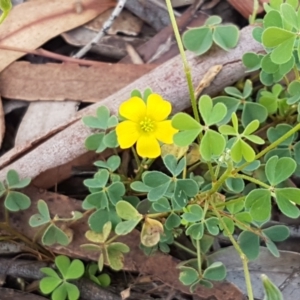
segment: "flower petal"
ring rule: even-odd
[[[156,124],[155,137],[160,141],[166,144],[172,144],[173,142],[173,138],[174,134],[178,132],[178,130],[171,126],[171,120],[166,120],[168,121],[157,122]]]
[[[156,94],[151,94],[148,96],[147,103],[147,116],[153,120],[157,121],[161,121],[166,119],[169,115],[171,112],[172,108],[171,103],[163,99],[160,95]]]
[[[116,126],[116,129],[117,139],[121,148],[124,149],[129,148],[135,144],[138,139],[140,135],[140,133],[138,129],[138,124],[134,122],[126,120],[120,123]]]
[[[137,97],[133,97],[128,100],[122,103],[119,108],[119,112],[121,116],[125,118],[134,122],[140,122],[146,115],[146,105],[144,101],[141,98]]]
[[[158,141],[157,140],[154,135],[147,134],[149,135],[144,134],[139,137],[137,143],[137,154],[144,158],[155,158],[161,155],[161,149]]]

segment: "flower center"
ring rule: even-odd
[[[148,117],[145,117],[140,123],[141,128],[144,132],[148,133],[149,132],[153,132],[154,130],[154,123],[152,119]]]

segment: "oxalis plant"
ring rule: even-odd
[[[102,106],[97,109],[96,115],[83,117],[84,124],[91,128],[92,133],[85,141],[86,148],[100,153],[109,147],[115,153],[107,159],[94,162],[98,170],[93,177],[83,182],[90,192],[81,205],[86,213],[73,212],[68,219],[51,215],[45,202],[41,200],[37,204],[38,213],[30,218],[30,226],[39,228],[36,235],[44,245],[61,244],[65,246],[71,243],[73,234],[68,225],[86,217],[90,229],[86,233],[87,243],[81,246],[84,251],[98,252],[97,270],[102,271],[105,264],[116,270],[122,270],[129,246],[116,240],[136,229],[140,231],[140,245],[145,254],[152,254],[156,251],[169,252],[172,245],[187,251],[193,258],[179,263],[180,281],[193,292],[199,285],[209,288],[213,286],[213,281],[224,280],[226,276],[226,267],[220,262],[211,260],[209,254],[212,244],[220,235],[227,236],[241,258],[249,300],[254,300],[248,263],[259,256],[260,245],[264,244],[275,257],[280,255],[275,243],[286,239],[289,234],[288,227],[281,225],[269,226],[272,206],[276,206],[288,218],[300,217],[300,190],[292,184],[290,177],[300,177],[300,145],[298,136],[300,104],[299,48],[300,13],[298,1],[271,0],[265,7],[266,13],[263,20],[258,20],[253,32],[253,38],[264,46],[265,54],[244,53],[243,61],[249,72],[257,71],[241,84],[225,88],[223,95],[213,98],[205,94],[196,99],[189,67],[185,56],[184,47],[199,55],[207,52],[213,43],[227,51],[236,46],[239,32],[234,25],[222,25],[220,17],[211,16],[202,27],[188,30],[181,39],[172,10],[170,0],[166,1],[185,70],[193,112],[193,117],[183,111],[171,116],[172,104],[149,88],[144,91],[133,90],[128,100],[120,104],[118,116],[112,115],[107,107]],[[0,185],[0,194],[5,197],[5,212],[26,209],[30,204],[30,200],[15,190],[29,185],[29,180],[21,181],[15,171],[9,171],[6,182]],[[266,276],[262,275],[266,300],[283,299],[280,291]],[[52,271],[45,271],[57,284],[55,288],[70,279],[68,268],[72,268],[72,262],[59,267],[59,260],[57,266],[63,276],[58,278]],[[119,154],[119,148],[132,152],[134,160],[128,169]],[[184,234],[191,242],[191,249],[183,245],[177,239]],[[87,273],[96,282],[96,270],[94,265]],[[256,82],[254,90],[252,80]]]

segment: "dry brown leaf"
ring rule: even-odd
[[[87,0],[81,0],[82,6],[82,13],[76,13],[75,1],[65,0],[38,0],[36,1],[23,3],[14,7],[5,21],[0,27],[0,45],[15,47],[34,49],[45,43],[47,41],[63,32],[84,24],[112,6],[116,2],[112,0]],[[25,54],[23,53],[0,49],[0,72],[12,62]]]
[[[0,149],[1,147],[4,136],[5,132],[5,114],[4,112],[1,97],[0,100]]]
[[[177,290],[185,293],[190,294],[188,287],[181,284],[179,280],[179,271],[176,267],[179,261],[171,256],[158,252],[151,256],[146,256],[139,247],[139,231],[134,230],[129,234],[118,239],[118,241],[126,243],[130,247],[130,252],[125,255],[124,267],[123,270],[132,271],[136,271],[143,274],[151,275]],[[28,221],[31,216],[37,212],[36,206],[39,199],[44,199],[47,203],[52,216],[57,214],[61,217],[70,217],[71,211],[82,211],[81,202],[63,195],[53,193],[40,189],[29,187],[25,191],[32,201],[32,205],[21,214],[12,214],[10,220],[12,227],[32,240],[37,230],[30,227]],[[99,254],[95,252],[88,252],[80,248],[80,245],[88,242],[85,237],[85,232],[89,229],[85,219],[74,224],[72,228],[75,233],[72,243],[67,248],[59,245],[48,247],[55,253],[63,254],[71,257],[75,257],[97,261]],[[244,295],[232,284],[225,282],[221,283],[214,283],[214,288],[210,289],[203,287],[198,288],[194,294],[208,300],[212,298],[218,300],[242,300]],[[0,211],[0,221],[3,217],[3,211]]]
[[[0,89],[2,96],[7,98],[33,101],[38,100],[71,100],[89,102],[96,102],[107,97],[117,91],[144,75],[156,67],[156,65],[111,64],[107,63],[102,63],[102,67],[84,67],[74,64],[31,64],[27,62],[15,62],[0,74]]]

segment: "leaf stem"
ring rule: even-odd
[[[300,130],[300,123],[283,135],[278,139],[274,142],[265,148],[255,156],[254,160],[258,159],[276,147],[288,138],[295,133]],[[242,170],[249,165],[252,161],[251,162],[247,162],[242,165],[238,168],[234,169],[232,173],[235,174]]]
[[[183,63],[189,91],[191,104],[192,106],[194,116],[196,120],[196,121],[200,123],[200,118],[197,106],[194,89],[189,65],[188,64],[184,49],[180,35],[176,21],[171,2],[171,0],[166,0],[166,4],[170,18],[171,23],[177,43],[181,57]]]
[[[180,243],[176,241],[174,241],[173,244],[174,245],[179,248],[196,257],[197,257],[197,253],[194,251],[188,248]]]
[[[201,253],[200,240],[196,240],[197,257],[198,272],[200,276],[201,274],[202,276],[202,266]]]
[[[235,178],[239,178],[244,179],[256,184],[257,185],[259,185],[267,189],[268,189],[271,187],[267,184],[266,184],[259,180],[253,177],[242,174],[238,174],[233,177]]]
[[[223,228],[234,247],[238,253],[242,261],[244,272],[245,279],[247,290],[249,300],[254,300],[254,299],[251,280],[248,265],[248,260],[246,256],[230,232],[226,224],[223,220],[218,210],[212,200],[210,203]]]

